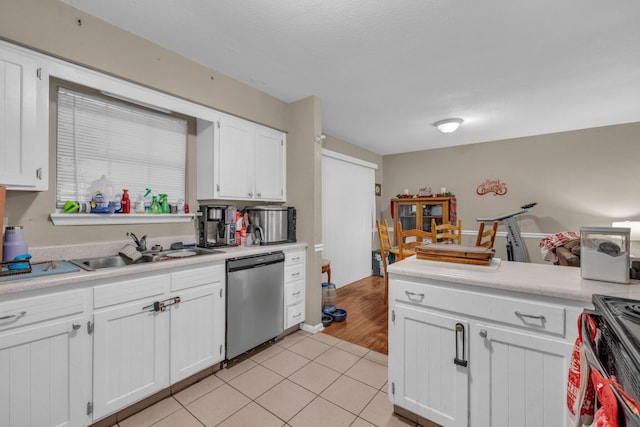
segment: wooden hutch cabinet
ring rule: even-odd
[[[434,218],[437,224],[445,223],[456,220],[455,196],[448,196],[446,197],[403,198],[396,198],[392,199],[393,211],[393,220],[394,230],[397,229],[396,225],[399,220],[401,222],[403,230],[414,229],[419,229],[425,231],[431,231],[431,220]]]

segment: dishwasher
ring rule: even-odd
[[[253,256],[235,258],[227,260],[226,341],[226,358],[231,359],[263,343],[275,338],[284,331],[284,253],[279,251]]]

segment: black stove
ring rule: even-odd
[[[591,316],[596,322],[599,332],[596,344],[597,356],[607,376],[615,376],[617,381],[625,392],[631,396],[636,402],[640,402],[640,301],[617,297],[602,295],[593,295],[592,300],[596,311]],[[634,414],[627,414],[625,425],[632,426],[640,425],[640,418]]]

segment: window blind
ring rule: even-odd
[[[170,203],[175,203],[179,197],[185,197],[187,121],[164,114],[154,112],[109,99],[102,98],[60,87],[57,92],[57,207],[62,207],[67,200],[90,201],[90,184],[104,175],[114,184],[114,195],[128,188],[132,203],[149,188],[156,194],[167,194]]]

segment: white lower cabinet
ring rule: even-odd
[[[96,309],[94,316],[94,381],[93,385],[94,397],[93,415],[95,420],[117,411],[169,386],[169,327],[170,315],[167,311],[154,311],[154,303],[163,299],[168,289],[169,275],[139,278],[96,287],[94,297]],[[103,308],[102,305],[116,303]]]
[[[219,362],[224,359],[225,315],[225,274],[224,263],[202,267],[195,267],[96,286],[94,290],[94,357],[93,374],[94,422]]]
[[[172,274],[172,297],[180,297],[180,303],[171,306],[171,359],[170,380],[172,384],[186,378],[223,360],[225,352],[225,269],[223,264],[211,267],[198,268]]]
[[[91,421],[87,408],[91,400],[91,336],[86,332],[90,317],[86,310],[84,290],[21,299],[0,303],[0,391],[0,425],[10,427],[66,426],[71,427],[89,425]]]
[[[421,308],[404,305],[400,303],[394,307],[390,324],[394,326],[394,333],[390,333],[389,340],[390,372],[393,372],[391,386],[395,404],[414,413],[444,426],[467,426],[468,411],[469,368],[462,363],[456,364],[456,341],[458,341],[458,358],[465,362],[467,355],[462,353],[463,348],[467,351],[467,340],[462,331],[456,331],[461,326],[468,332],[468,323],[464,320]]]
[[[390,277],[389,331],[389,398],[392,403],[421,417],[446,427],[470,426],[476,427],[519,426],[561,427],[570,425],[566,403],[566,381],[575,334],[572,329],[581,307],[555,299],[421,278],[401,279]]]
[[[479,322],[474,329],[474,338],[477,342],[477,352],[473,360],[483,369],[478,369],[474,377],[476,389],[487,391],[477,395],[475,405],[472,409],[473,419],[471,425],[486,426],[514,426],[518,425],[551,426],[569,425],[566,403],[566,380],[571,358],[573,344],[565,341],[510,330]]]
[[[297,251],[285,251],[284,293],[284,330],[301,323],[305,320],[305,292],[306,282],[305,278],[306,260],[306,255],[304,250]]]

